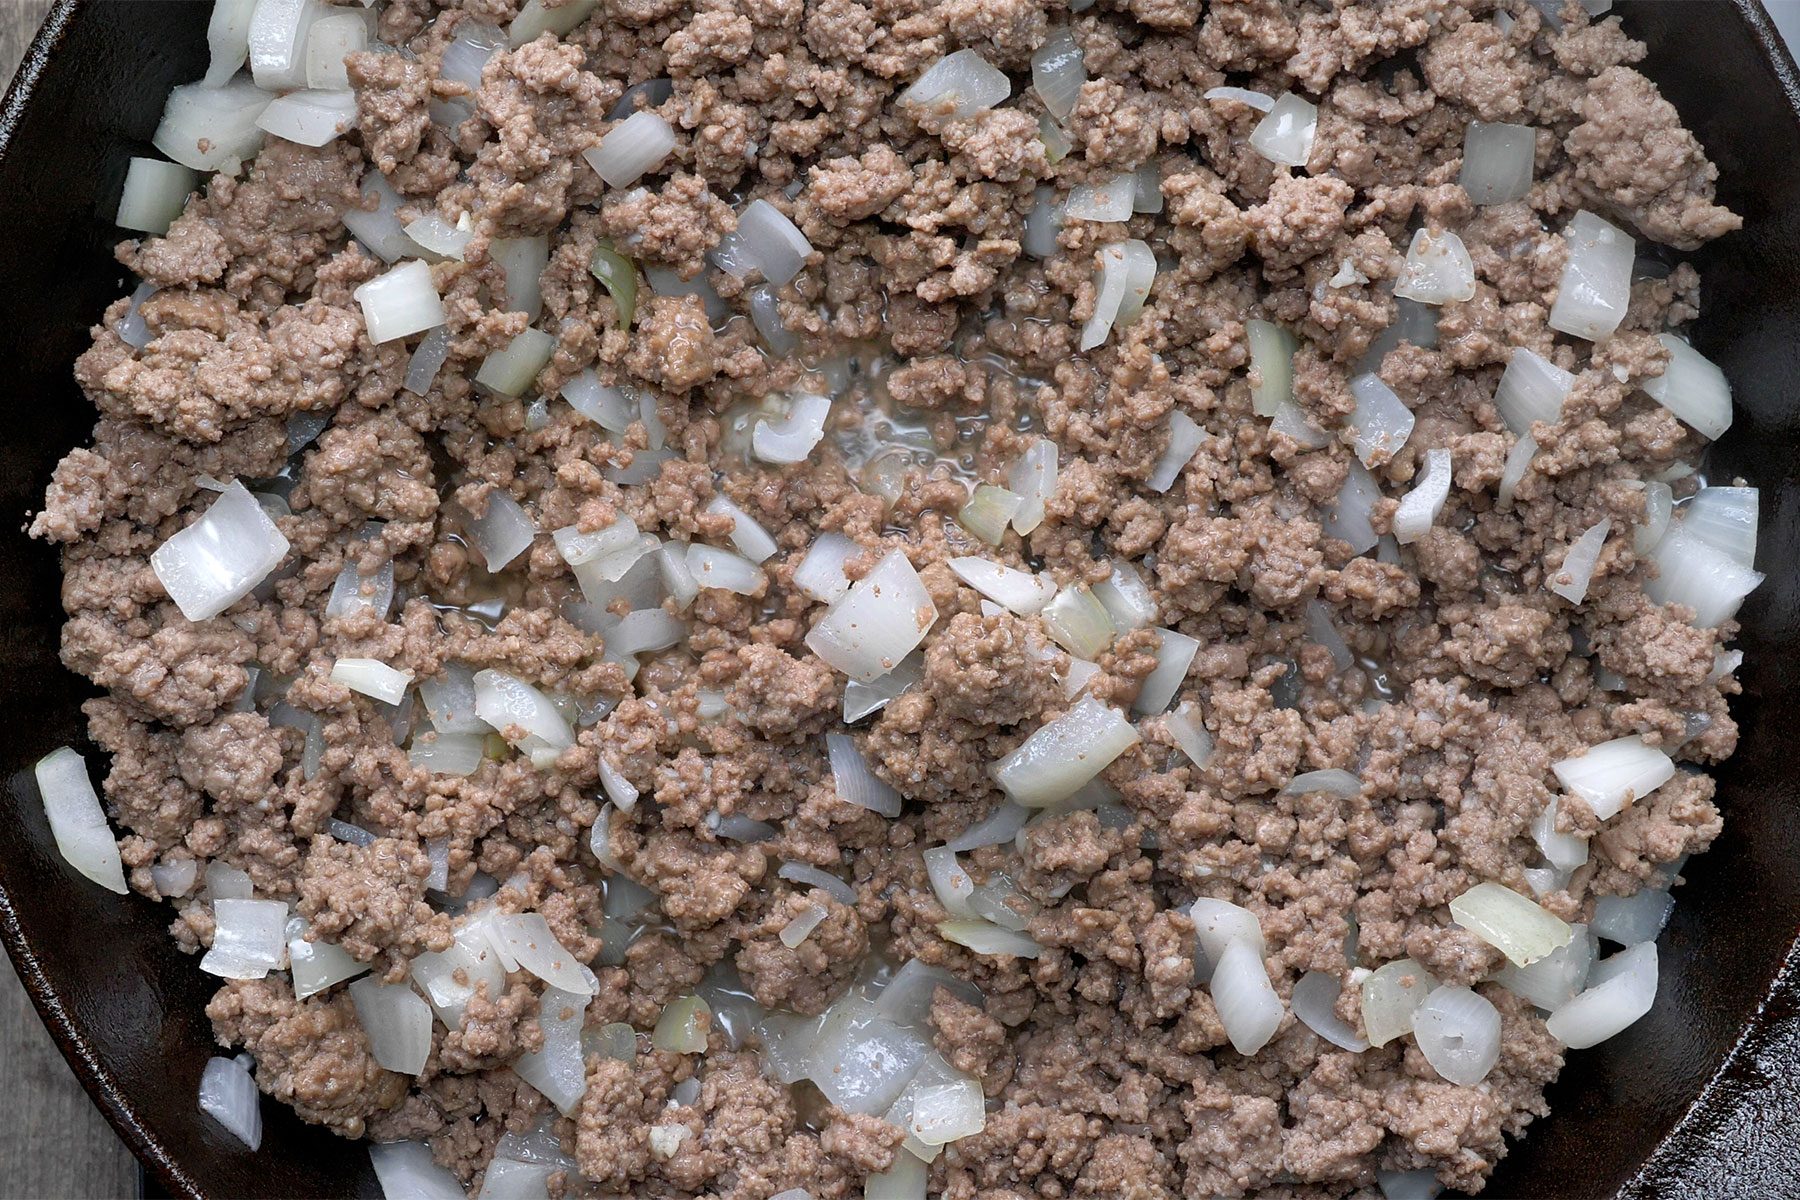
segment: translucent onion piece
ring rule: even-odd
[[[127,894],[120,853],[82,756],[72,748],[61,747],[38,761],[33,768],[47,820],[60,855],[84,877],[120,895]]]
[[[1412,1032],[1414,1014],[1431,990],[1437,986],[1437,981],[1412,959],[1402,959],[1387,964],[1366,976],[1361,983],[1361,1012],[1364,1031],[1370,1044],[1379,1047],[1404,1034]]]
[[[765,1069],[780,1082],[792,1084],[804,1079],[812,1068],[812,1057],[818,1036],[826,1017],[803,1018],[783,1013],[769,1013],[756,1024],[756,1032],[763,1043],[759,1055]]]
[[[247,33],[248,61],[256,86],[272,92],[305,86],[306,40],[312,24],[326,13],[319,0],[258,0],[252,13]]]
[[[521,741],[528,737],[536,737],[553,748],[562,749],[573,744],[574,738],[568,722],[554,703],[539,690],[517,677],[492,669],[484,669],[473,676],[476,711],[481,720],[510,740]]]
[[[353,236],[378,257],[390,263],[418,252],[419,248],[405,233],[397,215],[400,199],[386,179],[377,169],[369,168],[363,175],[360,188],[364,200],[374,197],[378,205],[375,209],[347,208],[342,215],[343,223]],[[412,390],[409,371],[408,388]]]
[[[930,1050],[929,1039],[916,1031],[899,1025],[853,994],[829,1009],[819,1029],[807,1067],[807,1074],[833,1104],[848,1112],[880,1115],[889,1109],[919,1069]]]
[[[431,329],[445,324],[445,313],[429,267],[425,262],[415,260],[406,262],[357,287],[352,294],[361,307],[371,341],[379,344]]]
[[[1591,928],[1596,935],[1627,947],[1655,940],[1667,923],[1674,909],[1675,901],[1667,890],[1646,888],[1630,896],[1602,896],[1597,899]]]
[[[1018,615],[1032,615],[1042,610],[1058,594],[1054,584],[1037,575],[977,557],[958,557],[947,561],[951,571],[966,584],[1002,607]]]
[[[783,862],[777,872],[778,877],[822,890],[847,907],[856,907],[858,903],[856,892],[849,884],[832,874],[812,865],[795,862]]]
[[[582,157],[609,186],[616,188],[630,187],[646,174],[657,171],[675,148],[677,140],[673,129],[665,119],[655,113],[641,110],[631,114],[605,134],[599,144],[583,152]]]
[[[994,765],[990,774],[1013,801],[1031,807],[1045,807],[1070,797],[1121,754],[1141,740],[1135,728],[1117,711],[1088,696],[1077,702],[1068,712],[1034,732],[1019,748]]]
[[[928,1033],[927,1023],[936,990],[941,986],[971,1005],[982,1007],[984,1000],[981,991],[971,983],[941,968],[929,966],[915,959],[908,959],[875,999],[875,1010],[897,1024]]]
[[[1033,809],[1008,801],[999,805],[986,817],[946,844],[946,848],[958,854],[990,845],[1001,845],[1012,841],[1029,820],[1036,814]]]
[[[897,791],[873,774],[850,736],[836,733],[827,733],[826,745],[834,782],[838,796],[846,802],[891,818],[899,816],[902,808],[902,797]]]
[[[615,581],[623,576],[642,555],[642,540],[639,528],[630,517],[620,514],[611,524],[586,533],[577,526],[567,526],[553,531],[552,537],[560,555],[571,567],[598,563],[602,577]]]
[[[290,545],[258,501],[236,480],[221,491],[204,516],[172,536],[153,552],[150,565],[173,601],[189,621],[203,621],[219,614],[253,591],[281,562]]]
[[[1271,431],[1291,438],[1303,449],[1321,449],[1331,444],[1332,437],[1312,423],[1297,404],[1290,402],[1283,402],[1270,421]]]
[[[1759,490],[1751,487],[1706,487],[1696,493],[1682,511],[1681,529],[1688,535],[1700,539],[1726,555],[1741,567],[1751,568],[1754,564],[1759,518]]]
[[[1138,695],[1133,704],[1133,711],[1143,715],[1162,713],[1175,698],[1200,647],[1198,640],[1170,629],[1157,629],[1158,645],[1156,652],[1157,665],[1141,683]]]
[[[1257,111],[1267,113],[1273,109],[1275,102],[1274,98],[1262,92],[1231,86],[1216,86],[1206,90],[1201,97],[1208,102],[1226,101],[1240,103]]]
[[[205,886],[209,897],[214,900],[223,898],[248,899],[254,894],[254,887],[247,873],[218,860],[213,860],[205,867]],[[358,828],[335,821],[329,826],[334,836],[358,845],[367,845],[374,837],[365,831],[359,831],[361,837],[343,835]]]
[[[581,1040],[581,1033],[591,995],[571,992],[552,986],[546,988],[540,1000],[538,1022],[543,1032],[544,1044],[540,1050],[522,1055],[511,1065],[518,1075],[547,1098],[566,1116],[573,1116],[587,1087]]]
[[[792,395],[787,415],[778,422],[760,418],[755,424],[752,435],[752,454],[764,462],[785,464],[805,462],[823,437],[826,423],[831,415],[831,401],[828,397],[804,394]]]
[[[381,566],[373,573],[365,576],[358,571],[354,542],[346,554],[346,558],[327,600],[326,613],[327,617],[340,616],[366,609],[385,620],[394,596],[394,571],[392,559],[383,559]]]
[[[1380,486],[1360,463],[1352,462],[1335,504],[1325,516],[1322,527],[1327,535],[1345,541],[1350,545],[1353,555],[1360,555],[1375,547],[1379,539],[1373,527],[1372,518],[1374,506],[1381,498]]]
[[[695,584],[701,589],[713,588],[743,595],[753,595],[762,589],[766,582],[766,574],[753,563],[737,554],[700,544],[690,544],[686,551],[686,566]]]
[[[812,905],[804,909],[784,926],[778,936],[782,943],[791,949],[799,946],[829,915],[823,907]]]
[[[310,941],[305,937],[306,925],[304,919],[294,918],[287,923],[286,942],[295,998],[302,999],[321,992],[339,982],[359,976],[369,970],[369,965],[357,961],[339,946],[325,941]]]
[[[1073,148],[1073,143],[1065,130],[1047,113],[1039,117],[1039,140],[1044,144],[1046,159],[1053,165],[1065,159]],[[1028,246],[1028,251],[1039,257],[1047,257],[1047,254],[1038,254]],[[1028,243],[1030,238],[1028,226]],[[1054,252],[1054,246],[1050,252]]]
[[[1731,387],[1722,370],[1685,342],[1670,334],[1658,334],[1658,341],[1671,353],[1670,361],[1663,374],[1642,382],[1643,390],[1680,420],[1710,440],[1717,440],[1732,423]]]
[[[113,329],[119,338],[134,349],[142,349],[150,343],[152,336],[142,315],[142,304],[159,290],[153,285],[146,282],[139,284],[130,296],[130,305],[125,316],[115,323]]]
[[[1614,225],[1586,211],[1578,212],[1563,232],[1569,254],[1547,322],[1552,329],[1590,340],[1599,340],[1611,334],[1621,322],[1629,305],[1631,276],[1636,254],[1634,239]]]
[[[1618,1034],[1648,1012],[1654,1003],[1658,982],[1658,953],[1654,941],[1645,941],[1595,965],[1594,974],[1601,980],[1553,1012],[1545,1025],[1550,1034],[1571,1049],[1585,1049]]]
[[[1581,755],[1553,763],[1551,768],[1565,789],[1581,797],[1599,819],[1606,820],[1616,815],[1628,804],[1647,796],[1673,777],[1675,769],[1672,759],[1660,749],[1646,745],[1641,736],[1631,735],[1596,745]]]
[[[659,546],[656,556],[656,565],[664,587],[680,609],[685,609],[698,595],[700,588],[687,564],[687,547],[682,543],[670,541]]]
[[[1340,673],[1348,670],[1355,662],[1354,656],[1333,623],[1329,612],[1323,604],[1315,600],[1308,603],[1305,611],[1308,640],[1327,649],[1332,658],[1335,669]]]
[[[1534,420],[1554,424],[1560,421],[1563,404],[1575,377],[1527,348],[1515,348],[1497,388],[1495,402],[1501,416],[1511,431],[1520,438],[1529,435]]]
[[[405,984],[385,985],[369,977],[350,983],[349,990],[359,1021],[370,1042],[375,1060],[385,1069],[408,1075],[417,1075],[423,1070],[430,1051],[432,1018],[431,1007]]]
[[[908,1129],[911,1135],[927,1146],[938,1146],[981,1132],[985,1125],[985,1111],[982,1087],[979,1081],[970,1078],[922,1089],[913,1098],[912,1114]]]
[[[1259,959],[1267,951],[1264,936],[1255,915],[1241,905],[1202,896],[1190,905],[1188,912],[1195,929],[1197,953],[1196,979],[1204,982],[1222,959],[1227,948],[1234,942],[1241,942],[1252,948]]]
[[[1062,214],[1066,219],[1078,219],[1102,222],[1120,222],[1128,220],[1132,214],[1132,204],[1136,187],[1134,175],[1122,172],[1098,182],[1080,185],[1074,188],[1063,207]]]
[[[1330,794],[1349,797],[1359,795],[1363,785],[1356,775],[1346,770],[1333,768],[1306,772],[1294,777],[1281,791],[1283,795]]]
[[[941,936],[980,955],[1013,957],[1035,959],[1042,953],[1042,947],[1026,933],[1006,928],[982,919],[953,919],[939,924],[937,928]]]
[[[1600,555],[1611,529],[1610,518],[1605,518],[1582,533],[1568,548],[1560,568],[1546,577],[1546,588],[1574,604],[1579,604],[1584,600]]]
[[[609,243],[602,241],[595,248],[590,257],[590,273],[603,284],[611,298],[618,316],[618,324],[622,327],[629,327],[634,319],[638,290],[638,278],[635,265],[632,260],[618,253]]]
[[[548,32],[560,38],[570,33],[588,17],[599,5],[599,0],[565,0],[561,3],[554,3],[547,0],[527,0],[508,27],[508,43],[515,49]]]
[[[159,235],[165,234],[174,220],[182,214],[188,196],[199,186],[199,174],[190,168],[156,159],[132,157],[129,164],[115,221],[122,228]]]
[[[1088,79],[1081,48],[1075,41],[1071,32],[1067,28],[1054,31],[1031,57],[1032,85],[1047,111],[1059,121],[1067,119],[1077,100],[1082,86]]]
[[[1427,350],[1437,346],[1437,308],[1402,297],[1395,299],[1396,319],[1375,338],[1357,368],[1361,372],[1378,372],[1388,353],[1403,344],[1410,344]]]
[[[922,854],[932,889],[939,901],[952,918],[979,919],[969,903],[975,884],[958,861],[955,852],[943,846],[927,848]]]
[[[1543,1010],[1554,1011],[1577,995],[1585,985],[1596,953],[1596,940],[1586,925],[1576,924],[1571,927],[1574,935],[1569,943],[1528,967],[1505,963],[1495,977],[1495,981],[1526,1001]]]
[[[1393,289],[1395,296],[1434,306],[1473,299],[1475,292],[1474,264],[1459,236],[1447,230],[1432,231],[1422,228],[1416,231],[1409,246],[1402,272]]]
[[[1105,608],[1085,585],[1073,584],[1060,589],[1042,608],[1040,614],[1046,631],[1055,642],[1077,658],[1095,659],[1113,640],[1117,632]]]
[[[799,348],[799,339],[783,322],[780,316],[776,291],[767,283],[748,289],[749,303],[752,321],[771,353],[782,358],[792,356]]]
[[[444,49],[438,73],[439,80],[462,85],[472,93],[479,90],[484,69],[495,53],[507,44],[505,34],[496,27],[474,19],[465,19],[456,26],[457,38]]]
[[[419,694],[435,729],[441,732],[485,735],[491,728],[477,714],[473,672],[464,664],[447,662],[442,677],[424,680],[419,685]]]
[[[1294,167],[1304,167],[1312,154],[1318,118],[1318,109],[1314,104],[1290,92],[1284,92],[1252,132],[1250,142],[1252,149],[1270,161]]]
[[[1507,455],[1497,491],[1498,499],[1503,503],[1511,504],[1517,487],[1527,473],[1537,453],[1538,447],[1534,439],[1528,434],[1519,438]]]
[[[1065,677],[1064,694],[1065,699],[1072,699],[1080,694],[1100,671],[1098,664],[1083,659],[1072,657]]]
[[[902,551],[891,551],[864,577],[839,598],[807,636],[806,645],[829,665],[854,679],[869,682],[890,671],[920,644],[938,615],[927,589]]]
[[[789,282],[800,273],[813,250],[811,244],[789,218],[767,200],[758,199],[751,202],[739,216],[735,237],[742,250],[747,266],[759,270],[770,284],[779,287]],[[732,274],[743,274],[748,272],[726,268]]]
[[[249,1071],[235,1059],[215,1057],[208,1061],[203,1071],[198,1092],[198,1109],[215,1120],[250,1150],[255,1151],[260,1147],[263,1129],[260,1108],[260,1093]]]
[[[214,929],[212,946],[199,962],[202,970],[223,978],[245,980],[260,979],[282,966],[286,948],[287,906],[277,901],[216,897],[213,901]]]
[[[962,49],[937,60],[911,85],[900,94],[897,103],[944,117],[961,118],[995,107],[1009,97],[1011,86],[1007,76],[995,68],[972,49]]]
[[[1295,983],[1291,997],[1291,1006],[1297,1018],[1319,1037],[1345,1050],[1361,1053],[1371,1045],[1333,1011],[1341,991],[1340,981],[1334,975],[1310,970]]]
[[[475,381],[503,395],[519,396],[530,390],[538,374],[549,361],[557,345],[557,339],[550,334],[534,328],[526,328],[513,338],[506,347],[487,356],[475,376]]]
[[[793,572],[793,585],[812,599],[829,604],[849,590],[850,581],[845,573],[846,564],[862,550],[856,543],[842,534],[828,532],[819,535]]]
[[[1054,256],[1058,249],[1058,238],[1064,219],[1062,208],[1055,203],[1053,189],[1041,185],[1034,193],[1033,204],[1026,217],[1023,246],[1027,254],[1038,259],[1046,259]]]
[[[503,1157],[496,1153],[484,1170],[482,1187],[475,1200],[541,1200],[548,1195],[547,1186],[549,1177],[562,1167],[558,1164],[521,1162]]]
[[[976,886],[969,898],[969,904],[977,916],[1008,929],[1023,931],[1027,929],[1038,910],[1036,902],[1018,888],[1005,874],[995,874],[986,883]]]
[[[489,934],[503,954],[517,962],[518,966],[552,986],[577,995],[592,995],[595,986],[574,955],[557,940],[544,917],[538,912],[494,917],[489,925]]]
[[[245,77],[239,76],[216,88],[197,83],[178,86],[170,92],[161,121],[152,138],[155,147],[173,161],[198,171],[212,172],[231,159],[246,159],[254,155],[264,142],[264,131],[255,123],[272,98]]]
[[[456,1176],[447,1169],[436,1165],[429,1146],[422,1142],[405,1141],[369,1145],[369,1155],[384,1196],[392,1200],[467,1200],[466,1194]]]
[[[155,862],[150,868],[153,884],[160,897],[185,896],[191,892],[196,881],[198,864],[192,857]]]
[[[525,312],[530,320],[537,320],[542,312],[541,275],[548,265],[549,249],[547,236],[539,235],[531,237],[491,239],[488,250],[489,260],[500,265],[505,275],[505,294],[501,301],[504,311]],[[624,309],[630,309],[629,301],[621,303]],[[635,288],[635,275],[631,282]]]
[[[433,774],[455,777],[466,777],[475,773],[486,759],[487,734],[462,734],[423,730],[415,733],[408,752],[408,762]]]
[[[1141,628],[1156,620],[1159,614],[1157,602],[1137,569],[1130,563],[1121,559],[1115,561],[1109,579],[1092,587],[1092,592],[1106,610],[1115,627],[1120,630]]]
[[[387,704],[398,704],[413,681],[413,672],[394,668],[378,660],[366,658],[340,658],[335,661],[330,674],[331,680],[359,693]]]
[[[1359,458],[1366,467],[1378,466],[1392,459],[1406,443],[1415,425],[1414,415],[1378,375],[1367,373],[1353,377],[1349,385],[1357,403],[1349,423],[1354,432],[1353,445]]]
[[[721,495],[714,498],[704,509],[707,514],[729,517],[733,524],[728,536],[738,551],[751,562],[761,564],[777,551],[776,543],[764,528],[732,501]]]
[[[1434,1200],[1441,1194],[1443,1189],[1432,1169],[1423,1168],[1404,1172],[1385,1170],[1377,1170],[1377,1183],[1384,1200]],[[1496,13],[1496,20],[1509,15],[1502,10]]]
[[[1134,174],[1133,213],[1155,214],[1163,211],[1164,201],[1161,189],[1161,169],[1159,164],[1152,162],[1140,167]]]
[[[1103,344],[1115,324],[1122,324],[1142,308],[1153,281],[1156,268],[1154,254],[1143,240],[1132,239],[1102,247],[1099,252],[1100,266],[1096,281],[1096,297],[1093,315],[1084,326],[1078,345],[1083,352]],[[1069,215],[1081,217],[1071,197]],[[1131,182],[1131,176],[1121,176],[1128,186]],[[1130,215],[1128,197],[1126,217]]]
[[[1167,441],[1146,482],[1147,488],[1158,493],[1165,493],[1176,481],[1207,437],[1205,430],[1183,411],[1171,410],[1168,420]]]
[[[1683,522],[1673,523],[1653,553],[1659,575],[1643,585],[1646,595],[1656,604],[1682,604],[1694,610],[1694,624],[1703,628],[1715,628],[1734,616],[1745,596],[1760,584],[1765,576],[1740,564],[1728,554],[1686,530]]]
[[[1393,519],[1393,533],[1400,544],[1409,544],[1418,540],[1430,530],[1447,501],[1453,475],[1451,450],[1434,447],[1426,452],[1424,472],[1417,479],[1412,490],[1401,500]]]
[[[1533,181],[1535,158],[1536,132],[1531,126],[1471,121],[1466,129],[1459,182],[1475,205],[1493,205],[1521,199],[1528,193]]]
[[[230,80],[247,61],[249,30],[257,0],[215,0],[208,26],[207,37],[210,56],[208,69],[202,82],[209,87],[221,87]]]
[[[1286,404],[1293,400],[1293,357],[1299,347],[1296,338],[1284,328],[1267,321],[1252,319],[1245,322],[1252,369],[1258,381],[1251,388],[1253,411],[1259,416],[1272,417]]]
[[[1027,537],[1042,523],[1045,513],[1044,505],[1056,491],[1058,451],[1056,443],[1041,437],[1025,450],[1009,472],[1009,488],[1023,498],[1023,503],[1012,521],[1014,530]]]
[[[1447,986],[1434,989],[1413,1013],[1413,1035],[1427,1062],[1447,1081],[1470,1087],[1484,1080],[1497,1061],[1500,1047],[1501,1018],[1492,1003],[1467,987]]]
[[[357,111],[354,92],[347,90],[303,90],[291,92],[272,100],[257,117],[257,126],[267,132],[291,142],[314,147],[326,145],[355,126]]]
[[[979,484],[974,490],[971,498],[958,513],[958,522],[967,530],[988,544],[996,546],[1003,540],[1008,524],[1024,504],[1023,498],[1007,489],[988,484]]]
[[[893,1165],[886,1171],[870,1174],[865,1180],[863,1200],[926,1200],[929,1167],[910,1152],[894,1155]]]
[[[659,608],[633,611],[619,620],[607,642],[607,650],[617,655],[632,656],[665,650],[685,641],[688,629],[683,622]]]
[[[488,571],[497,573],[529,549],[536,533],[535,525],[530,517],[510,494],[497,489],[489,492],[484,513],[471,519],[468,531],[470,540],[482,555]]]
[[[1551,866],[1562,871],[1571,871],[1587,862],[1590,848],[1586,839],[1577,835],[1557,832],[1557,822],[1560,797],[1553,797],[1530,826],[1531,836]]]
[[[1284,1016],[1281,1002],[1270,983],[1261,952],[1249,941],[1233,940],[1223,951],[1210,978],[1210,991],[1221,1022],[1235,1050],[1247,1056],[1256,1054],[1273,1036]]]
[[[1570,926],[1529,899],[1498,883],[1487,881],[1475,885],[1450,902],[1450,911],[1458,924],[1502,952],[1510,960],[1521,967],[1528,966],[1570,942],[1573,935]]]
[[[1198,706],[1189,700],[1183,703],[1174,712],[1164,715],[1164,726],[1177,745],[1195,767],[1203,769],[1212,757],[1214,746],[1212,737],[1204,727]]]

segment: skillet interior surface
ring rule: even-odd
[[[1624,0],[1626,29],[1652,47],[1645,67],[1720,166],[1720,200],[1746,216],[1746,229],[1696,256],[1706,285],[1696,344],[1730,374],[1740,406],[1735,426],[1713,451],[1708,470],[1716,481],[1738,474],[1763,488],[1760,566],[1770,577],[1744,608],[1740,751],[1718,774],[1726,830],[1712,851],[1690,863],[1663,950],[1658,1007],[1621,1037],[1577,1056],[1548,1095],[1553,1111],[1504,1162],[1488,1190],[1494,1196],[1734,1197],[1800,1195],[1800,1092],[1786,1083],[1800,1072],[1800,960],[1791,947],[1800,918],[1800,802],[1787,731],[1800,716],[1800,677],[1781,657],[1800,637],[1800,405],[1789,392],[1800,373],[1800,116],[1794,67],[1755,0]],[[12,383],[9,430],[0,443],[0,508],[11,515],[0,535],[0,729],[0,818],[13,833],[0,863],[0,931],[45,1021],[97,1103],[170,1194],[205,1196],[379,1196],[364,1153],[266,1101],[264,1148],[254,1156],[196,1111],[194,1095],[212,1044],[203,1009],[212,985],[166,935],[167,909],[89,886],[57,857],[31,778],[31,763],[58,744],[86,745],[78,706],[93,690],[58,663],[59,575],[54,551],[22,535],[60,454],[86,441],[94,416],[69,373],[103,307],[131,286],[110,252],[118,233],[108,221],[130,153],[144,153],[168,88],[203,74],[208,5],[180,0],[60,0],[0,112],[0,354]]]

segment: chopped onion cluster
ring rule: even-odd
[[[1574,376],[1529,349],[1514,348],[1496,391],[1495,402],[1502,418],[1513,433],[1522,438],[1530,433],[1533,422],[1555,424],[1560,421],[1563,403],[1574,383]]]
[[[962,49],[937,60],[912,84],[899,95],[898,102],[901,106],[916,109],[935,116],[961,118],[995,107],[1010,96],[1011,84],[1006,75],[991,65],[973,49]],[[1079,70],[1079,50],[1075,66]]]
[[[888,553],[867,575],[836,600],[806,638],[806,645],[829,665],[856,680],[869,683],[890,671],[920,644],[937,617],[937,611],[924,584],[902,550]]]
[[[1388,462],[1404,447],[1415,425],[1415,417],[1393,390],[1376,374],[1366,373],[1354,377],[1349,384],[1357,405],[1349,421],[1357,456],[1365,466],[1372,467]]]
[[[1034,88],[1047,111],[1059,122],[1067,119],[1087,78],[1082,51],[1067,28],[1051,34],[1031,57],[1031,71]]]
[[[676,137],[673,129],[664,118],[652,112],[640,110],[631,114],[605,134],[599,144],[583,152],[583,158],[608,185],[615,188],[630,187],[642,177],[659,169],[676,146]]]
[[[1500,884],[1490,881],[1477,884],[1450,902],[1450,911],[1459,924],[1506,955],[1516,965],[1526,967],[1569,943],[1573,936],[1570,926],[1529,899]]]
[[[1142,310],[1150,292],[1156,272],[1156,260],[1147,243],[1136,238],[1104,247],[1099,251],[1100,267],[1096,282],[1096,297],[1093,315],[1084,326],[1078,345],[1083,352],[1101,345],[1113,329],[1130,323]]]
[[[209,1060],[203,1070],[198,1093],[198,1104],[201,1111],[214,1119],[247,1148],[252,1151],[259,1149],[263,1132],[260,1105],[260,1093],[249,1070],[235,1059],[216,1057]]]

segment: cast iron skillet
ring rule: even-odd
[[[1711,1198],[1800,1196],[1800,953],[1793,944],[1800,919],[1800,804],[1790,732],[1800,714],[1800,681],[1782,658],[1800,630],[1800,403],[1791,396],[1800,366],[1800,77],[1756,0],[1625,0],[1626,29],[1652,47],[1646,68],[1719,164],[1721,199],[1746,217],[1746,229],[1699,254],[1706,296],[1696,343],[1729,372],[1740,405],[1735,426],[1714,452],[1714,477],[1741,475],[1763,488],[1761,567],[1770,577],[1745,608],[1741,750],[1719,775],[1726,831],[1711,852],[1693,861],[1662,949],[1659,1006],[1623,1036],[1576,1057],[1549,1095],[1553,1111],[1504,1162],[1488,1190],[1491,1196]],[[129,154],[143,151],[169,87],[203,74],[208,5],[170,0],[60,0],[0,111],[0,353],[10,390],[0,447],[0,665],[2,827],[11,832],[0,860],[0,931],[43,1018],[97,1104],[173,1196],[379,1196],[365,1152],[266,1102],[263,1149],[253,1156],[194,1109],[198,1077],[212,1045],[203,1009],[213,986],[165,935],[167,908],[110,894],[79,878],[57,858],[31,779],[30,764],[57,744],[84,744],[79,706],[92,689],[58,664],[59,577],[55,553],[20,532],[61,453],[86,441],[94,417],[69,373],[104,305],[130,288],[109,250],[119,233],[108,223]]]

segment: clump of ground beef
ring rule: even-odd
[[[1686,264],[1638,274],[1621,328],[1596,344],[1548,327],[1578,209],[1681,251],[1735,229],[1704,151],[1636,66],[1645,51],[1615,19],[1521,0],[1100,0],[510,1],[389,0],[348,66],[356,123],[320,148],[278,140],[209,177],[165,234],[123,243],[117,257],[155,290],[109,310],[75,373],[100,415],[91,442],[59,465],[31,531],[62,550],[66,663],[107,691],[86,708],[134,890],[177,905],[174,934],[197,953],[214,940],[213,900],[241,886],[389,986],[494,930],[539,918],[565,961],[458,967],[473,994],[432,1019],[430,1056],[415,1074],[381,1063],[345,981],[299,999],[284,970],[224,983],[209,1008],[221,1044],[249,1052],[262,1092],[348,1137],[420,1140],[472,1195],[494,1161],[551,1163],[552,1195],[844,1199],[877,1174],[919,1172],[945,1198],[1368,1196],[1388,1171],[1475,1191],[1534,1118],[1564,1058],[1541,1013],[1500,983],[1502,953],[1452,919],[1449,903],[1485,881],[1579,924],[1604,900],[1666,889],[1721,828],[1705,768],[1732,752],[1730,635],[1647,597],[1647,481],[1685,500],[1704,441],[1641,390],[1668,366],[1658,334],[1695,316],[1699,279]],[[1497,1061],[1478,1085],[1446,1080],[1407,1035],[1358,1052],[1319,1037],[1290,1001],[1309,972],[1338,981],[1337,1018],[1356,1035],[1363,978],[1398,958],[1486,998],[1503,1026]],[[906,1112],[851,1102],[793,1051],[847,1021],[880,1028],[898,1011],[922,1078],[975,1089],[975,1127],[940,1148],[909,1139]],[[233,481],[255,493],[290,546],[279,566],[226,612],[190,622],[150,561]],[[345,227],[376,207],[380,179],[406,221],[435,216],[464,241],[458,258],[423,254],[445,310],[440,332],[372,342],[357,291],[391,267]],[[993,767],[1084,704],[1133,722],[1136,738],[1082,791],[1037,814],[1014,806]],[[1681,762],[1675,780],[1613,816],[1561,794],[1555,828],[1587,845],[1585,863],[1556,871],[1540,860],[1532,828],[1561,792],[1551,764],[1632,734]],[[1254,1054],[1234,1049],[1188,910],[1204,898],[1251,913],[1282,1020]],[[895,554],[925,626],[868,680],[821,656],[821,625]],[[1522,199],[1477,205],[1459,181],[1472,120],[1535,130],[1534,181]],[[1457,233],[1473,265],[1472,296],[1429,306],[1394,298],[1415,229]],[[1524,348],[1575,376],[1560,417],[1515,431],[1494,402],[1501,371]],[[662,119],[674,148],[629,185],[608,187],[584,158],[633,111]],[[1134,239],[1155,259],[1149,295],[1086,350],[1108,252]],[[901,103],[901,93],[952,52],[1006,74],[999,104]],[[543,700],[566,745],[474,714],[476,672],[502,672]],[[1373,372],[1412,418],[1411,436],[1358,463],[1352,377]],[[1317,106],[1302,167],[1264,156],[1254,94]],[[1399,544],[1395,511],[1440,448],[1453,456],[1448,499],[1424,536]],[[1291,399],[1271,424],[1249,323],[1295,338]],[[823,438],[787,463],[757,450],[803,395],[831,400]],[[1612,531],[1580,603],[1549,590],[1575,537],[1606,519]],[[1047,110],[1031,59],[1059,38],[1081,52],[1085,81]],[[508,390],[477,374],[529,328],[549,347],[534,381]],[[345,686],[336,663],[373,658],[412,679],[398,705]],[[655,549],[614,572],[569,550],[626,523]],[[1054,216],[1074,190],[1127,177],[1123,220]],[[1037,580],[1005,606],[970,584],[970,557]],[[547,1097],[528,1057],[576,1054],[575,1092]],[[490,564],[485,530],[515,513],[530,544]],[[1339,511],[1359,479],[1375,491],[1365,544]],[[766,279],[770,212],[803,261]],[[1192,662],[1163,680],[1160,629],[1193,641]],[[978,484],[1027,498],[984,525]],[[1026,495],[1048,446],[1055,488]],[[988,827],[949,867],[939,848]],[[675,1028],[698,993],[697,1042]],[[1319,770],[1350,787],[1289,788]]]

